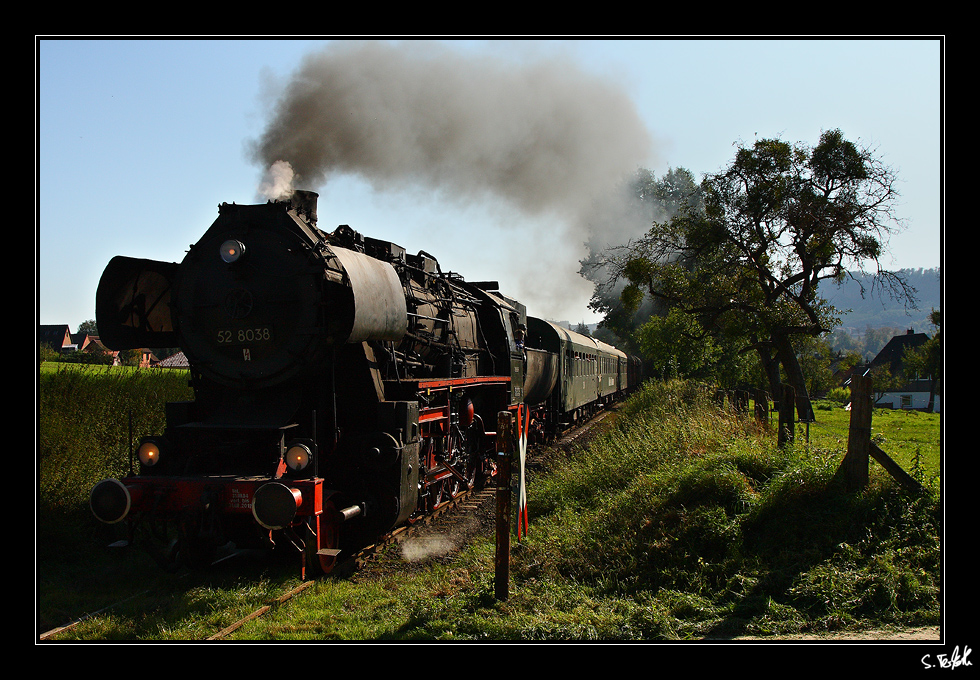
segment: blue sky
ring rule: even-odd
[[[264,169],[246,153],[249,143],[261,137],[271,116],[268,97],[292,76],[306,55],[326,50],[328,42],[305,40],[40,40],[37,54],[36,293],[38,323],[77,325],[94,317],[95,292],[102,270],[114,254],[178,262],[216,217],[219,202],[255,203]],[[900,177],[897,213],[908,226],[891,241],[886,268],[929,268],[941,265],[943,110],[942,43],[936,40],[867,39],[863,40],[510,40],[444,41],[444,61],[466,65],[483,56],[514,71],[545,59],[566,59],[567,72],[595,78],[622,93],[648,134],[649,146],[637,145],[638,163],[660,175],[671,167],[685,167],[699,176],[722,169],[733,157],[736,144],[767,136],[814,144],[823,130],[840,128],[848,139],[869,145]],[[504,199],[458,199],[431,183],[379,183],[353,171],[333,174],[322,185],[299,187],[319,191],[319,226],[327,232],[344,223],[370,236],[392,240],[414,253],[422,249],[438,257],[442,266],[472,280],[499,279],[502,289],[527,303],[529,314],[573,322],[598,320],[587,308],[591,286],[576,274],[582,247],[551,213],[527,214]],[[601,117],[604,100],[582,115]]]

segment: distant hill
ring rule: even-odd
[[[842,311],[841,327],[861,333],[868,327],[876,328],[887,327],[901,328],[930,333],[934,330],[929,320],[930,311],[941,307],[941,269],[907,269],[899,270],[917,292],[917,309],[906,310],[903,305],[877,290],[872,291],[870,276],[854,275],[864,282],[866,297],[862,298],[858,282],[849,279],[841,286],[825,283],[821,285],[820,292],[829,302]]]

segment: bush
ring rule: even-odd
[[[110,366],[114,363],[112,353],[98,349],[89,351],[75,351],[61,354],[57,360],[63,363],[67,363]]]

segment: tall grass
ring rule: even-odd
[[[165,402],[191,398],[186,371],[102,367],[62,364],[58,371],[40,371],[37,392],[37,419],[38,509],[41,516],[71,513],[87,505],[88,494],[94,484],[107,477],[124,475],[128,472],[131,422],[133,440],[145,434],[161,433],[165,424]]]
[[[844,452],[815,449],[803,443],[779,449],[772,434],[741,414],[716,407],[707,392],[687,382],[649,383],[623,409],[617,426],[575,456],[558,472],[533,483],[529,510],[538,520],[532,539],[523,546],[516,569],[521,578],[586,584],[604,597],[640,597],[666,616],[647,632],[661,637],[701,635],[712,629],[763,632],[831,629],[871,620],[880,623],[923,623],[937,620],[940,583],[940,507],[934,493],[906,494],[880,469],[872,470],[872,482],[863,493],[846,493],[834,476]]]

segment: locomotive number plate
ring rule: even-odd
[[[222,346],[250,344],[271,342],[273,338],[271,327],[265,326],[256,327],[233,329],[219,329],[216,333],[216,338],[217,344]]]

